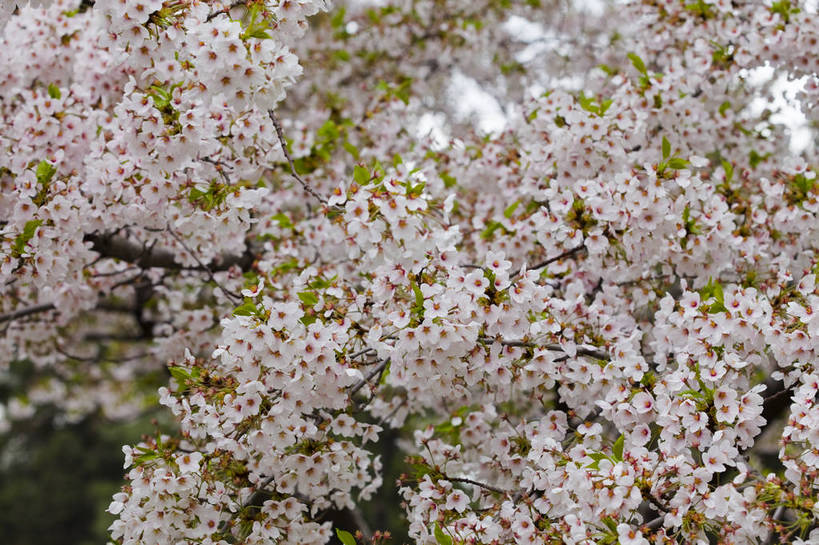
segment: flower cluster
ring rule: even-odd
[[[172,380],[159,388],[159,402],[179,420],[178,435],[159,434],[124,450],[128,483],[109,506],[115,543],[327,543],[332,533],[331,514],[348,513],[367,539],[360,507],[384,485],[379,441],[394,440],[411,462],[397,484],[411,539],[421,543],[701,544],[817,541],[819,341],[819,189],[816,148],[792,151],[783,126],[757,106],[778,78],[791,79],[807,121],[816,121],[818,18],[811,6],[790,2],[628,2],[596,12],[530,2],[400,0],[371,6],[355,1],[333,8],[311,0],[227,2],[198,0],[56,1],[47,8],[21,7],[5,28],[2,43],[33,51],[28,57],[0,47],[0,144],[1,365],[29,359],[44,378],[0,412],[16,423],[50,403],[77,417],[101,405],[109,416],[128,418],[156,392],[138,387],[164,368]],[[484,137],[441,90],[469,78],[507,107],[504,131]],[[441,111],[437,138],[418,134]],[[762,70],[775,74],[767,85],[752,82]]]

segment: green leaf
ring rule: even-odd
[[[307,291],[297,293],[299,299],[301,300],[303,304],[309,307],[312,307],[316,305],[318,301],[318,297],[315,293]]]
[[[161,110],[169,106],[172,98],[172,96],[170,92],[162,87],[157,85],[152,85],[149,89],[148,94],[153,100],[154,104],[157,109]]]
[[[350,141],[344,140],[343,147],[353,158],[357,160],[360,155],[358,148],[349,142]]]
[[[723,288],[719,282],[709,278],[709,282],[700,291],[701,299],[706,300],[713,298],[715,302],[711,304],[707,311],[710,313],[715,313],[724,312],[727,310],[724,304],[724,297]]]
[[[370,172],[364,167],[357,164],[354,168],[353,176],[355,181],[360,185],[365,185],[369,182],[370,178]]]
[[[621,434],[618,438],[613,445],[612,450],[612,456],[615,461],[623,461],[624,441],[624,435]]]
[[[689,396],[696,399],[702,398],[703,396],[702,392],[701,392],[697,390],[689,389],[681,392],[677,395],[684,396]]]
[[[596,462],[598,462],[609,457],[604,454],[605,453],[597,452],[591,452],[586,454]]]
[[[451,537],[443,532],[438,523],[439,522],[435,522],[434,529],[434,535],[438,544],[441,545],[453,545],[453,541]]]
[[[712,9],[710,4],[707,3],[703,0],[697,0],[697,1],[685,5],[686,9],[700,16],[705,19],[709,19],[714,17],[715,13]]]
[[[325,144],[336,140],[341,134],[337,125],[331,120],[327,120],[317,131],[317,140],[319,144]]]
[[[661,109],[663,105],[662,97],[660,93],[658,93],[654,95],[653,100],[654,105],[653,103],[655,109]]]
[[[245,316],[254,315],[258,313],[257,308],[255,304],[252,300],[248,300],[238,307],[234,309],[233,314],[235,316]]]
[[[14,241],[12,248],[12,255],[15,257],[20,257],[23,253],[27,244],[35,234],[36,230],[44,221],[40,219],[33,220],[29,220],[25,225],[22,233],[18,234]]]
[[[326,289],[331,286],[336,279],[338,275],[335,275],[330,278],[323,278],[325,277],[316,278],[307,285],[312,289],[317,290],[321,290]]]
[[[446,188],[449,189],[457,184],[457,179],[447,172],[442,172],[440,176]]]
[[[734,169],[733,165],[727,161],[723,159],[721,162],[725,173],[725,185],[729,184],[732,180]]]
[[[662,156],[664,160],[668,159],[670,156],[671,151],[671,147],[670,143],[667,138],[663,135],[662,142]]]
[[[755,150],[751,150],[749,153],[749,161],[751,168],[755,169],[759,164],[769,158],[771,154],[767,153],[763,155]]]
[[[331,17],[331,26],[337,29],[341,27],[344,23],[345,15],[346,11],[344,7],[342,7]]]
[[[304,315],[299,321],[305,325],[306,327],[317,321],[317,317],[314,315]]]
[[[422,194],[426,184],[425,182],[420,182],[414,186],[407,182],[405,184],[407,196],[414,197],[412,198],[418,197]]]
[[[267,33],[266,28],[260,28],[256,28],[249,30],[243,36],[246,40],[246,38],[267,39],[271,39],[271,36]]]
[[[270,218],[277,222],[279,226],[285,229],[293,229],[294,225],[290,219],[283,213],[278,213],[274,215]]]
[[[677,157],[674,157],[669,160],[667,164],[668,168],[675,170],[679,170],[687,168],[689,166],[689,162],[685,159]]]
[[[518,200],[504,210],[504,216],[508,219],[509,219],[513,216],[516,209],[520,204],[521,200]]]
[[[615,520],[613,518],[609,517],[604,517],[603,519],[602,517],[602,521],[609,529],[609,530],[616,533],[617,531],[617,524]]]
[[[49,84],[47,90],[50,97],[54,99],[60,99],[61,97],[61,92],[59,88],[59,87],[52,83],[53,84]]]
[[[633,53],[628,53],[627,55],[630,60],[637,71],[646,76],[647,76],[647,70],[645,65],[643,61],[640,57]]]
[[[132,461],[133,466],[139,466],[151,460],[159,458],[158,453],[154,452],[147,452],[147,451],[142,454],[133,458]]]
[[[593,98],[587,97],[585,95],[582,91],[578,98],[578,102],[583,109],[591,113],[598,114],[599,112],[599,107]]]
[[[411,281],[411,288],[413,292],[415,301],[412,311],[417,314],[423,315],[424,307],[424,297],[422,292],[417,284],[413,281]]]
[[[387,378],[390,374],[391,362],[389,359],[384,369],[381,374],[381,378],[380,379],[379,384],[382,385],[386,384]]]
[[[408,104],[409,100],[412,80],[409,78],[407,78],[399,85],[395,92],[395,96],[397,96],[404,104]]]
[[[186,369],[181,367],[175,366],[168,366],[168,370],[180,389],[184,389],[188,386],[186,383],[192,379],[191,373]]]
[[[618,69],[605,64],[601,64],[597,65],[597,69],[598,68],[605,72],[610,77],[615,75],[618,73]]]
[[[485,240],[490,240],[493,236],[495,231],[502,227],[502,223],[493,220],[488,222],[487,226],[481,233],[481,238]]]
[[[38,183],[42,185],[48,185],[56,172],[56,168],[48,162],[42,159],[39,163],[36,169],[36,178]]]
[[[791,6],[790,0],[781,0],[773,3],[770,8],[771,13],[779,14],[782,18],[785,23],[790,23],[790,16],[793,12],[793,14],[799,13],[799,9]]]
[[[336,528],[336,535],[343,545],[356,545],[356,540],[350,532]]]

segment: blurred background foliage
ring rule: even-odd
[[[0,436],[0,525],[3,543],[10,545],[96,545],[107,543],[107,528],[115,518],[104,511],[122,484],[123,468],[122,444],[137,442],[141,433],[152,428],[150,419],[146,417],[124,424],[112,423],[95,414],[75,423],[57,424],[53,414],[46,410],[24,423],[24,427]]]
[[[115,518],[106,511],[113,495],[124,483],[122,444],[137,444],[145,434],[167,433],[173,436],[178,428],[170,412],[158,406],[127,422],[114,422],[97,411],[76,422],[66,421],[64,414],[47,405],[39,408],[30,418],[14,421],[12,428],[0,434],[0,542],[4,545],[102,545],[108,542],[108,528]],[[403,438],[408,439],[411,435],[389,429],[371,449],[382,456],[384,484],[372,500],[361,505],[361,513],[371,530],[389,531],[393,538],[390,543],[398,545],[408,542],[406,519],[398,501],[396,481],[404,469],[404,454],[396,444]],[[0,378],[0,404],[24,389],[23,385],[42,377],[28,362],[15,362]],[[325,520],[331,521],[334,527],[354,532],[358,527],[350,512],[327,512]],[[331,543],[339,543],[334,534]]]

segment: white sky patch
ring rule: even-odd
[[[428,112],[423,114],[418,123],[416,129],[417,138],[424,140],[430,140],[432,148],[439,150],[446,148],[448,141],[448,137],[444,130],[446,126],[446,116],[442,113]]]
[[[358,31],[359,27],[358,23],[354,21],[349,21],[346,25],[345,27],[345,31],[349,34],[353,35],[354,34]]]
[[[456,113],[459,117],[468,118],[472,117],[476,119],[478,130],[484,133],[493,133],[502,131],[506,125],[506,117],[498,101],[491,95],[482,89],[476,80],[457,71],[453,74],[449,91],[451,99],[454,103]]]
[[[770,119],[774,123],[780,123],[786,126],[790,132],[790,148],[792,152],[798,153],[806,149],[811,144],[813,133],[806,118],[800,108],[797,95],[807,81],[807,76],[789,81],[786,76],[782,75],[771,85],[770,91],[771,97],[758,97],[750,105],[751,113],[758,116],[767,108],[774,112]],[[768,65],[748,71],[747,80],[750,85],[759,87],[771,81],[774,75],[774,69]]]
[[[605,1],[599,0],[577,0],[574,5],[581,11],[589,13],[593,15],[600,15],[604,12],[606,5]]]
[[[503,23],[502,27],[506,32],[515,37],[516,40],[524,42],[531,42],[540,39],[546,35],[546,31],[542,25],[528,20],[519,16],[513,16]]]

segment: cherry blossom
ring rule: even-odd
[[[127,482],[108,507],[114,543],[326,543],[336,530],[360,530],[359,540],[380,540],[360,523],[360,507],[385,486],[379,441],[394,435],[410,463],[397,488],[412,540],[421,543],[814,543],[819,487],[817,376],[819,193],[815,144],[796,152],[772,104],[758,108],[780,79],[790,81],[798,97],[791,101],[809,124],[816,122],[818,18],[809,2],[622,2],[591,11],[579,3],[411,0],[383,2],[152,0],[56,0],[6,9],[0,57],[0,144],[0,282],[0,370],[27,360],[40,376],[0,409],[0,431],[54,405],[70,420],[100,409],[110,418],[127,419],[157,401],[178,421],[178,434],[153,434],[123,449]],[[459,84],[471,80],[503,110],[503,129],[484,135],[465,112]],[[347,529],[331,526],[329,512],[356,512]],[[774,79],[756,84],[754,75],[767,71]]]

